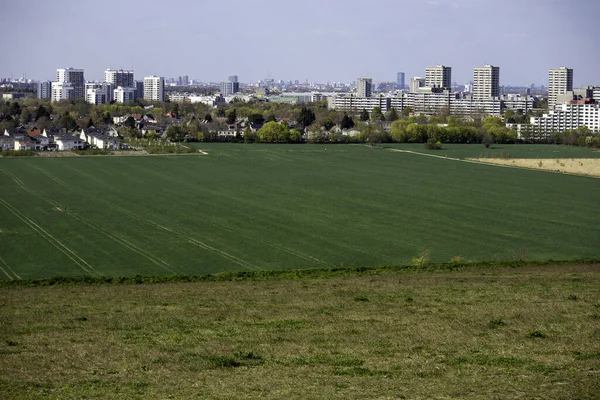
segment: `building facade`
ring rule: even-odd
[[[65,68],[67,69],[57,69],[57,78],[56,82],[61,83],[67,83],[71,85],[73,89],[73,93],[74,99],[85,98],[85,88],[84,69]]]
[[[405,73],[403,72],[398,72],[396,82],[399,89],[404,89],[405,87]]]
[[[75,100],[75,89],[71,83],[61,82],[52,82],[51,87],[51,102],[57,102],[61,100]]]
[[[121,69],[119,70],[107,69],[104,74],[104,82],[114,85],[114,87],[135,87],[134,74],[133,70],[125,70]]]
[[[163,102],[164,100],[164,77],[153,76],[149,76],[144,78],[144,94],[143,98],[147,100]]]
[[[229,76],[228,80],[226,81],[222,81],[221,84],[221,92],[223,96],[230,96],[234,94],[239,92],[239,87],[238,76],[232,75],[234,76]]]
[[[410,82],[410,89],[409,87],[410,92],[414,93],[419,92],[420,87],[425,87],[425,78],[419,77],[413,77]]]
[[[569,103],[558,104],[551,110],[539,117],[531,117],[530,123],[535,131],[547,136],[555,132],[563,132],[567,130],[577,129],[584,126],[594,132],[600,132],[600,104],[587,101],[574,101]]]
[[[42,81],[37,83],[37,98],[40,99],[50,99],[52,96],[52,82],[50,81]]]
[[[367,77],[359,77],[357,80],[356,86],[357,86],[356,92],[356,96],[359,97],[371,97],[372,93],[372,79]]]
[[[113,90],[114,100],[115,102],[120,103],[126,103],[131,102],[135,100],[135,97],[136,89],[132,87],[122,87],[120,86]]]
[[[436,66],[426,67],[425,82],[425,86],[436,89],[451,90],[451,67],[440,65]]]
[[[561,67],[559,68],[554,68],[549,70],[548,102],[548,106],[549,110],[553,110],[555,105],[558,104],[558,96],[566,94],[569,91],[573,91],[573,69],[565,67]]]
[[[473,97],[477,99],[484,99],[492,97],[500,97],[499,71],[499,67],[489,65],[476,67],[474,69]]]

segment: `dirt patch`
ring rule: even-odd
[[[517,159],[481,158],[469,158],[468,160],[489,164],[502,165],[525,168],[581,175],[597,177],[600,177],[600,159],[573,158],[569,159]]]

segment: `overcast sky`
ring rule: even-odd
[[[425,66],[442,64],[452,67],[452,80],[462,84],[473,79],[473,66],[489,64],[500,66],[501,85],[547,84],[548,69],[565,65],[574,69],[574,85],[600,85],[600,40],[597,32],[600,0],[361,0],[226,0],[180,0],[174,1],[130,0],[0,0],[0,77],[19,77],[24,74],[31,79],[55,79],[56,68],[84,68],[86,80],[103,80],[103,71],[108,68],[134,68],[136,80],[152,74],[169,77],[187,74],[191,78],[207,81],[220,81],[237,74],[241,82],[252,82],[269,77],[276,79],[324,82],[350,82],[361,76],[370,76],[376,81],[393,81],[400,70],[408,77],[424,75]]]

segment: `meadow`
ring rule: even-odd
[[[325,279],[311,279],[140,285],[4,288],[0,290],[0,397],[4,399],[182,399],[193,398],[232,399],[236,398],[291,399],[597,399],[600,392],[600,264],[594,264],[396,273],[359,273]]]
[[[177,156],[32,158],[0,159],[0,273],[5,280],[67,276],[129,276],[134,275],[213,274],[219,272],[412,264],[413,257],[425,254],[437,264],[458,257],[465,261],[597,258],[600,233],[600,218],[596,210],[600,200],[598,179],[467,163],[391,151],[387,146],[341,145],[262,145],[201,143],[197,147],[209,154]],[[472,148],[456,147],[455,152],[484,152],[482,144]],[[573,152],[587,149],[561,147],[571,159]]]

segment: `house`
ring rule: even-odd
[[[55,142],[57,147],[60,151],[76,149],[84,149],[84,142],[79,136],[66,133],[58,134],[53,136]]]
[[[115,150],[120,148],[120,139],[112,135],[116,134],[115,128],[99,129],[92,127],[81,131],[79,137],[83,142],[87,142],[89,145],[94,146],[100,149],[108,149]]]
[[[30,138],[36,141],[36,146],[35,150],[48,150],[51,140],[46,136],[38,129],[34,128],[27,131],[27,132]]]
[[[146,125],[141,128],[141,133],[145,136],[163,136],[166,130],[166,127],[161,125]]]
[[[9,135],[3,135],[0,135],[0,151],[3,151],[14,150],[14,138]]]

